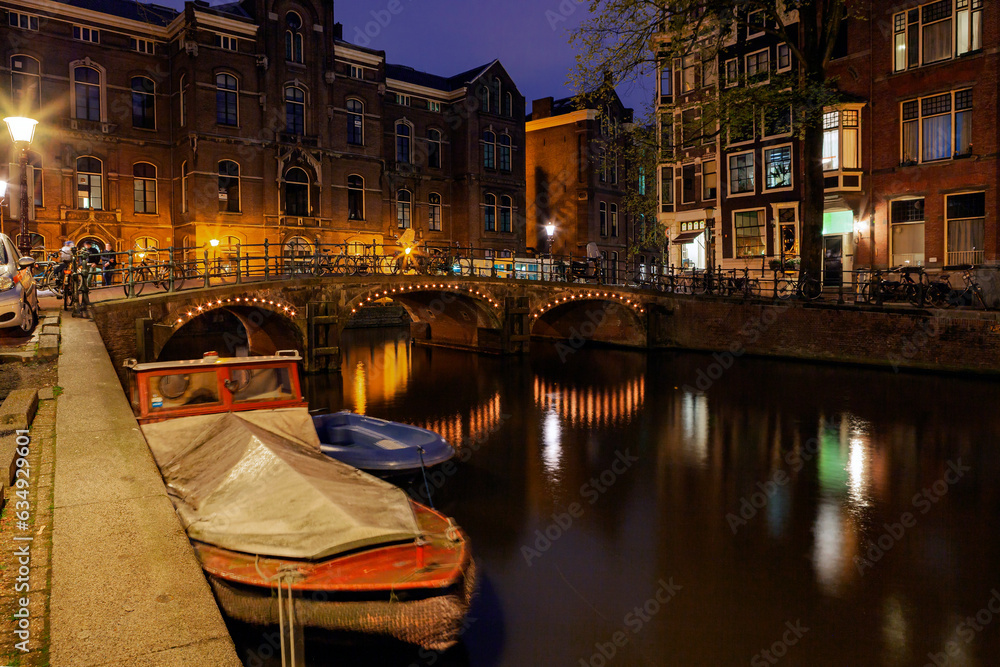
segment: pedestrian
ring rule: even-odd
[[[66,273],[70,270],[75,250],[75,245],[72,240],[66,240],[59,252],[59,259],[61,266],[58,276],[57,282],[61,287],[65,278]]]
[[[105,243],[105,251],[101,257],[101,263],[103,275],[103,284],[107,286],[113,283],[114,272],[117,265],[117,257],[110,243]]]

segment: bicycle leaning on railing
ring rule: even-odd
[[[775,283],[775,295],[778,299],[787,300],[795,296],[807,301],[817,300],[822,295],[822,285],[820,281],[802,270],[795,278],[786,272],[780,270],[776,272]]]

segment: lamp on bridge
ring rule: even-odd
[[[14,145],[20,152],[21,184],[20,218],[19,249],[22,255],[29,255],[32,245],[28,229],[29,204],[28,195],[28,177],[27,173],[28,157],[28,152],[38,121],[25,117],[7,117],[3,119],[7,126]]]
[[[555,233],[556,225],[552,222],[548,222],[544,227],[547,237],[546,253],[551,256],[552,250],[553,238]]]
[[[710,206],[705,208],[705,223],[706,245],[706,259],[707,267],[710,273],[714,271],[715,254],[714,251],[714,228],[715,208]]]
[[[3,231],[3,221],[2,206],[5,201],[6,195],[7,185],[7,181],[0,180],[0,233],[4,232]]]

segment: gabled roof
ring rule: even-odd
[[[473,82],[477,79],[491,67],[500,61],[495,60],[487,64],[469,70],[450,77],[444,77],[419,71],[411,67],[402,65],[386,64],[386,77],[397,80],[433,89],[449,92],[459,89]]]
[[[159,26],[166,26],[179,14],[177,10],[159,5],[142,3],[135,0],[56,0],[57,2],[89,11],[111,15],[130,20],[137,21]]]

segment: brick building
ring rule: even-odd
[[[203,1],[187,2],[181,11],[123,0],[1,1],[0,36],[5,47],[0,97],[3,115],[28,115],[40,121],[32,147],[36,242],[55,247],[64,239],[110,242],[119,250],[175,247],[204,248],[214,239],[224,248],[268,240],[293,253],[310,251],[313,241],[374,243],[389,246],[408,227],[421,243],[471,245],[515,252],[524,247],[524,99],[498,60],[447,79],[386,63],[385,53],[347,43],[334,19],[334,3],[317,0],[266,2],[254,0],[212,7]]]
[[[624,267],[635,232],[622,204],[628,188],[623,141],[624,131],[633,121],[633,110],[625,108],[617,94],[611,94],[607,100],[578,108],[573,98],[555,100],[551,97],[535,100],[526,127],[527,243],[545,253],[548,240],[544,225],[555,224],[552,246],[552,254],[585,256],[588,243],[596,243],[605,263],[605,271],[608,276],[615,275],[616,269]]]
[[[996,117],[1000,7],[977,0],[940,0],[936,2],[854,3],[861,15],[843,21],[829,70],[841,93],[839,103],[825,109],[823,155],[826,199],[823,230],[825,258],[824,283],[835,286],[852,267],[919,265],[935,268],[957,263],[996,263],[1000,256],[995,215],[998,142]],[[661,222],[671,230],[671,262],[701,268],[708,262],[687,262],[687,243],[705,227],[715,228],[713,243],[706,244],[708,233],[695,240],[714,249],[716,264],[725,268],[760,267],[775,259],[797,255],[802,195],[802,144],[789,128],[788,113],[772,110],[745,132],[726,131],[705,146],[686,146],[680,133],[704,96],[713,96],[716,86],[747,85],[797,67],[786,45],[760,31],[749,27],[712,62],[681,60],[661,63],[658,87],[663,151],[660,182]],[[788,20],[795,32],[795,13]]]

